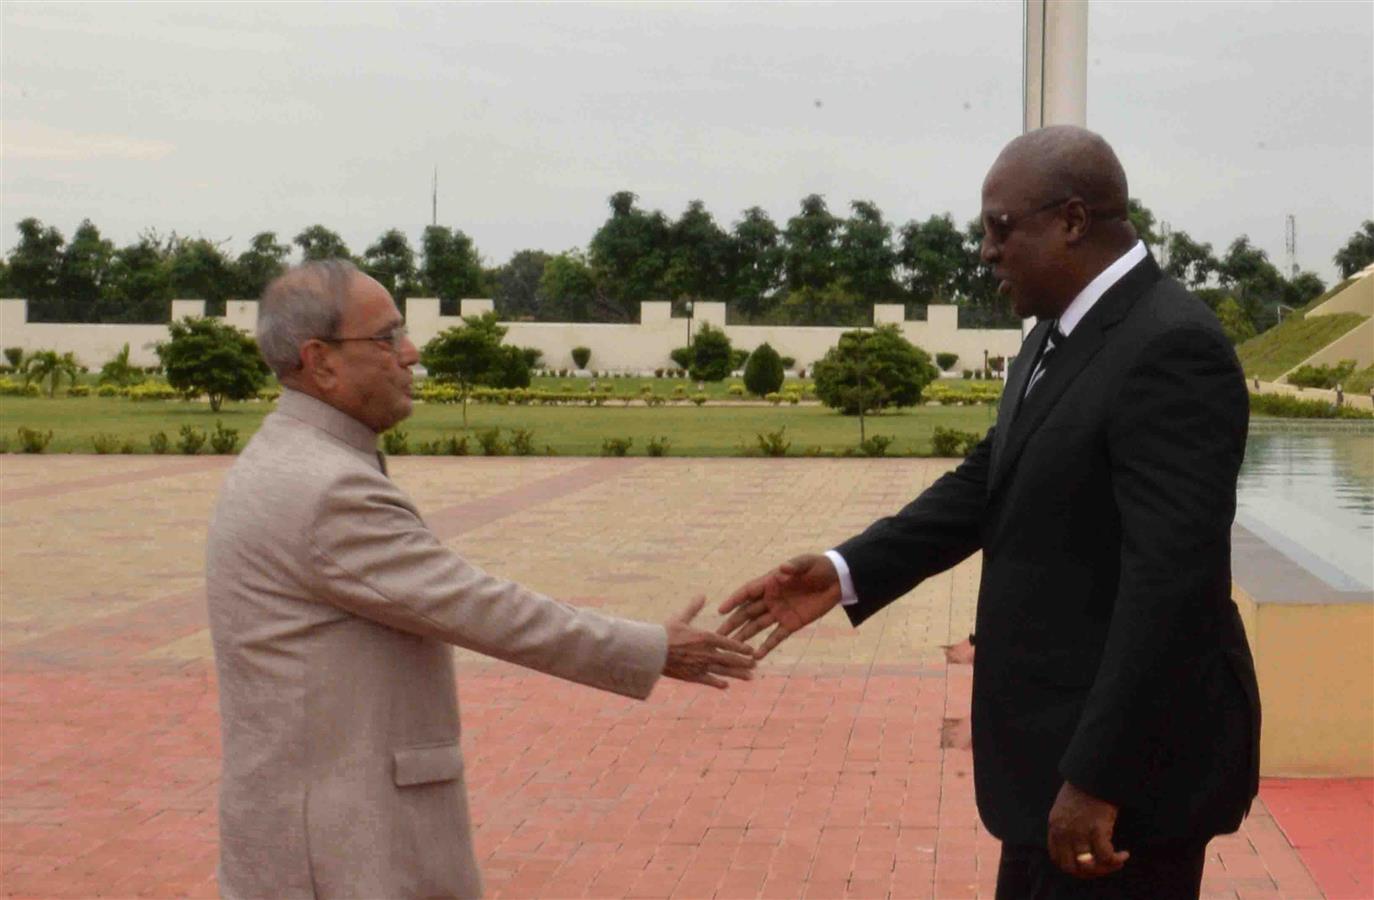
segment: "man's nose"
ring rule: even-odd
[[[418,349],[412,340],[407,336],[402,343],[398,357],[400,364],[406,367],[410,367],[418,363],[420,355]]]
[[[999,252],[995,243],[990,240],[989,235],[985,233],[980,244],[980,258],[985,263],[992,263],[997,257]]]

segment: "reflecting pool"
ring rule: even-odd
[[[1237,521],[1335,589],[1343,591],[1369,591],[1374,589],[1374,432],[1285,431],[1263,428],[1251,431],[1239,480]]]

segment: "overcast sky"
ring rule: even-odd
[[[727,229],[750,205],[761,205],[782,225],[807,193],[820,192],[840,215],[854,199],[872,199],[895,225],[949,210],[961,224],[978,214],[980,181],[993,157],[1021,126],[1021,3],[532,5],[528,4],[5,4],[0,7],[0,122],[3,126],[1,247],[13,248],[18,220],[33,215],[69,235],[84,217],[122,246],[147,228],[225,241],[234,254],[258,231],[274,230],[283,241],[317,221],[335,229],[358,254],[385,229],[399,226],[415,244],[430,219],[431,172],[439,166],[439,220],[471,235],[489,265],[524,247],[557,252],[586,244],[607,215],[606,197],[625,188],[672,217],[699,198]],[[1127,168],[1132,193],[1173,225],[1220,251],[1242,232],[1285,266],[1284,219],[1296,214],[1299,264],[1333,279],[1332,254],[1374,210],[1374,3],[1093,2],[1090,7],[1088,125],[1112,141]]]

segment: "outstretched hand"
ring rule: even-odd
[[[663,674],[669,677],[723,689],[729,686],[723,678],[750,679],[755,662],[752,649],[749,645],[722,635],[691,627],[690,623],[705,605],[705,597],[696,597],[678,614],[669,618],[665,623],[668,641],[668,648]]]
[[[838,574],[829,558],[823,555],[809,554],[793,558],[764,575],[748,582],[735,591],[718,609],[721,614],[731,614],[717,630],[719,634],[745,641],[771,626],[775,626],[754,655],[761,660],[786,638],[827,613],[841,601],[841,589]]]

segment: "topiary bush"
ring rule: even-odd
[[[757,433],[756,438],[757,444],[764,455],[771,457],[780,457],[785,456],[792,443],[785,439],[786,425],[776,431]]]
[[[859,449],[864,456],[877,458],[885,456],[887,450],[895,440],[892,436],[880,435],[874,435],[860,442]]]
[[[385,454],[393,456],[401,456],[410,454],[408,435],[406,431],[394,428],[382,434],[383,449]]]
[[[115,453],[119,451],[121,444],[120,439],[115,435],[107,433],[99,433],[90,438],[91,443],[95,452],[100,455],[106,455]]]
[[[505,454],[507,450],[507,443],[501,438],[499,426],[477,431],[476,438],[484,456],[500,456]]]
[[[936,364],[940,370],[945,371],[951,370],[958,360],[958,354],[947,352],[936,352],[935,359]]]
[[[149,443],[150,449],[153,454],[160,455],[166,454],[170,448],[170,440],[165,432],[159,431],[152,434],[149,439]]]
[[[963,457],[969,454],[982,438],[977,433],[961,431],[937,426],[932,436],[932,449],[933,455],[941,457]]]
[[[17,430],[20,452],[28,454],[39,454],[43,453],[53,438],[53,431],[42,432],[25,426],[20,426]]]
[[[785,370],[781,356],[766,342],[759,345],[748,358],[744,368],[744,383],[749,392],[758,397],[763,397],[780,389],[785,378]]]
[[[206,433],[202,430],[189,425],[184,425],[180,428],[177,446],[180,453],[187,455],[194,455],[198,453],[206,441]]]
[[[633,438],[607,438],[602,441],[601,455],[609,457],[623,457],[627,455],[629,450],[633,444]]]
[[[230,429],[223,426],[222,422],[217,420],[214,431],[209,434],[209,442],[213,453],[220,455],[232,455],[236,450],[239,440],[239,433],[237,429]]]
[[[653,457],[662,457],[667,455],[671,442],[665,435],[658,437],[650,437],[646,445],[646,451],[648,456]]]
[[[571,349],[571,355],[577,369],[586,369],[591,357],[591,350],[584,346],[579,346]]]
[[[701,382],[715,382],[724,380],[734,368],[734,352],[729,338],[724,331],[705,323],[696,336],[691,350],[692,354],[689,376],[694,380]]]

